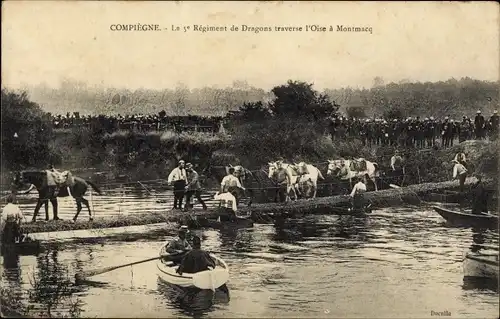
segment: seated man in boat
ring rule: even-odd
[[[478,174],[477,179],[478,179],[477,183],[473,185],[471,192],[472,198],[472,214],[477,214],[488,213],[488,209],[487,205],[488,195],[485,187],[483,182],[482,181],[482,176]]]
[[[172,240],[166,245],[164,249],[167,254],[174,255],[178,254],[180,255],[192,249],[191,245],[190,245],[186,239],[186,236],[188,231],[188,227],[183,225],[184,226],[181,226],[178,232],[178,238]]]
[[[358,176],[358,181],[354,186],[350,195],[352,199],[352,201],[351,201],[353,209],[360,209],[364,208],[365,205],[364,200],[364,195],[363,195],[367,190],[366,184],[364,182],[364,178],[360,176],[359,178]]]
[[[182,260],[180,265],[177,270],[177,273],[181,275],[184,273],[189,273],[191,274],[207,270],[211,267],[212,269],[215,268],[215,262],[209,254],[209,253],[201,249],[201,239],[197,236],[193,236],[193,249],[186,254]]]
[[[2,243],[8,243],[12,244],[20,240],[21,235],[20,226],[22,221],[24,217],[18,205],[14,204],[14,197],[12,194],[7,197],[7,205],[3,208],[0,220],[0,228],[2,231]]]

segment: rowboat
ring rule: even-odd
[[[450,210],[435,206],[433,206],[433,209],[442,216],[445,220],[451,224],[458,226],[472,227],[485,228],[489,228],[494,229],[498,228],[498,216],[490,214],[475,214],[458,212]]]
[[[213,254],[209,254],[214,260],[217,266],[213,269],[202,271],[194,274],[186,273],[180,275],[176,272],[179,265],[171,261],[165,261],[161,259],[157,261],[158,277],[164,281],[170,284],[184,288],[193,288],[214,290],[224,285],[229,279],[229,268],[223,260]]]
[[[1,255],[13,254],[22,255],[37,255],[41,250],[41,246],[40,241],[28,239],[24,241],[13,244],[5,244],[1,243]]]
[[[498,252],[490,254],[480,253],[476,253],[468,252],[465,257],[463,264],[464,272],[464,277],[478,277],[492,279],[498,282],[499,264],[499,256]]]

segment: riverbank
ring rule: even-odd
[[[93,221],[79,220],[75,223],[69,220],[49,221],[38,221],[34,223],[23,224],[23,230],[28,233],[54,232],[74,230],[95,229],[145,225],[163,223],[177,225],[188,214],[192,216],[200,215],[213,218],[217,217],[215,210],[204,211],[200,210],[194,210],[188,213],[176,210],[171,210],[164,213],[153,213],[122,215],[111,218],[102,218],[96,217]],[[241,207],[238,213],[251,215],[253,221],[259,223],[268,223],[272,221],[275,213],[286,211],[293,214],[331,214],[332,207],[344,207],[350,205],[350,197],[343,195],[324,197],[307,200],[301,200],[285,203],[254,204],[250,207]],[[424,194],[449,190],[456,190],[459,186],[457,181],[447,181],[449,182],[419,184],[396,189],[391,189],[369,192],[365,193],[365,198],[372,203],[373,209],[405,205],[417,205],[423,202],[421,198]],[[476,177],[466,179],[466,187],[476,182]],[[336,212],[333,214],[347,214],[348,212]]]

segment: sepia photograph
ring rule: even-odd
[[[499,318],[499,290],[500,8],[497,2],[279,1],[6,1],[2,2],[1,34],[0,315],[8,318]]]

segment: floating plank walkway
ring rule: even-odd
[[[89,229],[106,228],[132,226],[162,223],[176,223],[187,215],[202,215],[208,217],[215,217],[216,213],[212,206],[206,211],[198,209],[188,212],[183,212],[179,210],[166,210],[162,212],[155,211],[147,213],[125,214],[103,218],[98,216],[92,222],[85,219],[85,215],[80,215],[82,219],[74,223],[69,220],[29,223],[23,225],[23,229],[29,233]],[[314,199],[293,201],[286,203],[276,203],[254,204],[250,207],[242,206],[239,210],[239,214],[250,214],[256,223],[272,221],[274,213],[285,211],[289,213],[301,215],[308,214],[350,214],[346,211],[335,211],[332,207],[345,207],[350,205],[350,197],[345,195],[324,197]],[[443,192],[447,190],[453,190],[458,188],[458,181],[446,181],[448,182],[418,184],[396,189],[389,189],[365,193],[365,199],[371,203],[373,209],[410,204],[420,204],[422,195],[433,192]],[[472,177],[466,180],[466,187],[476,182],[476,178]]]

